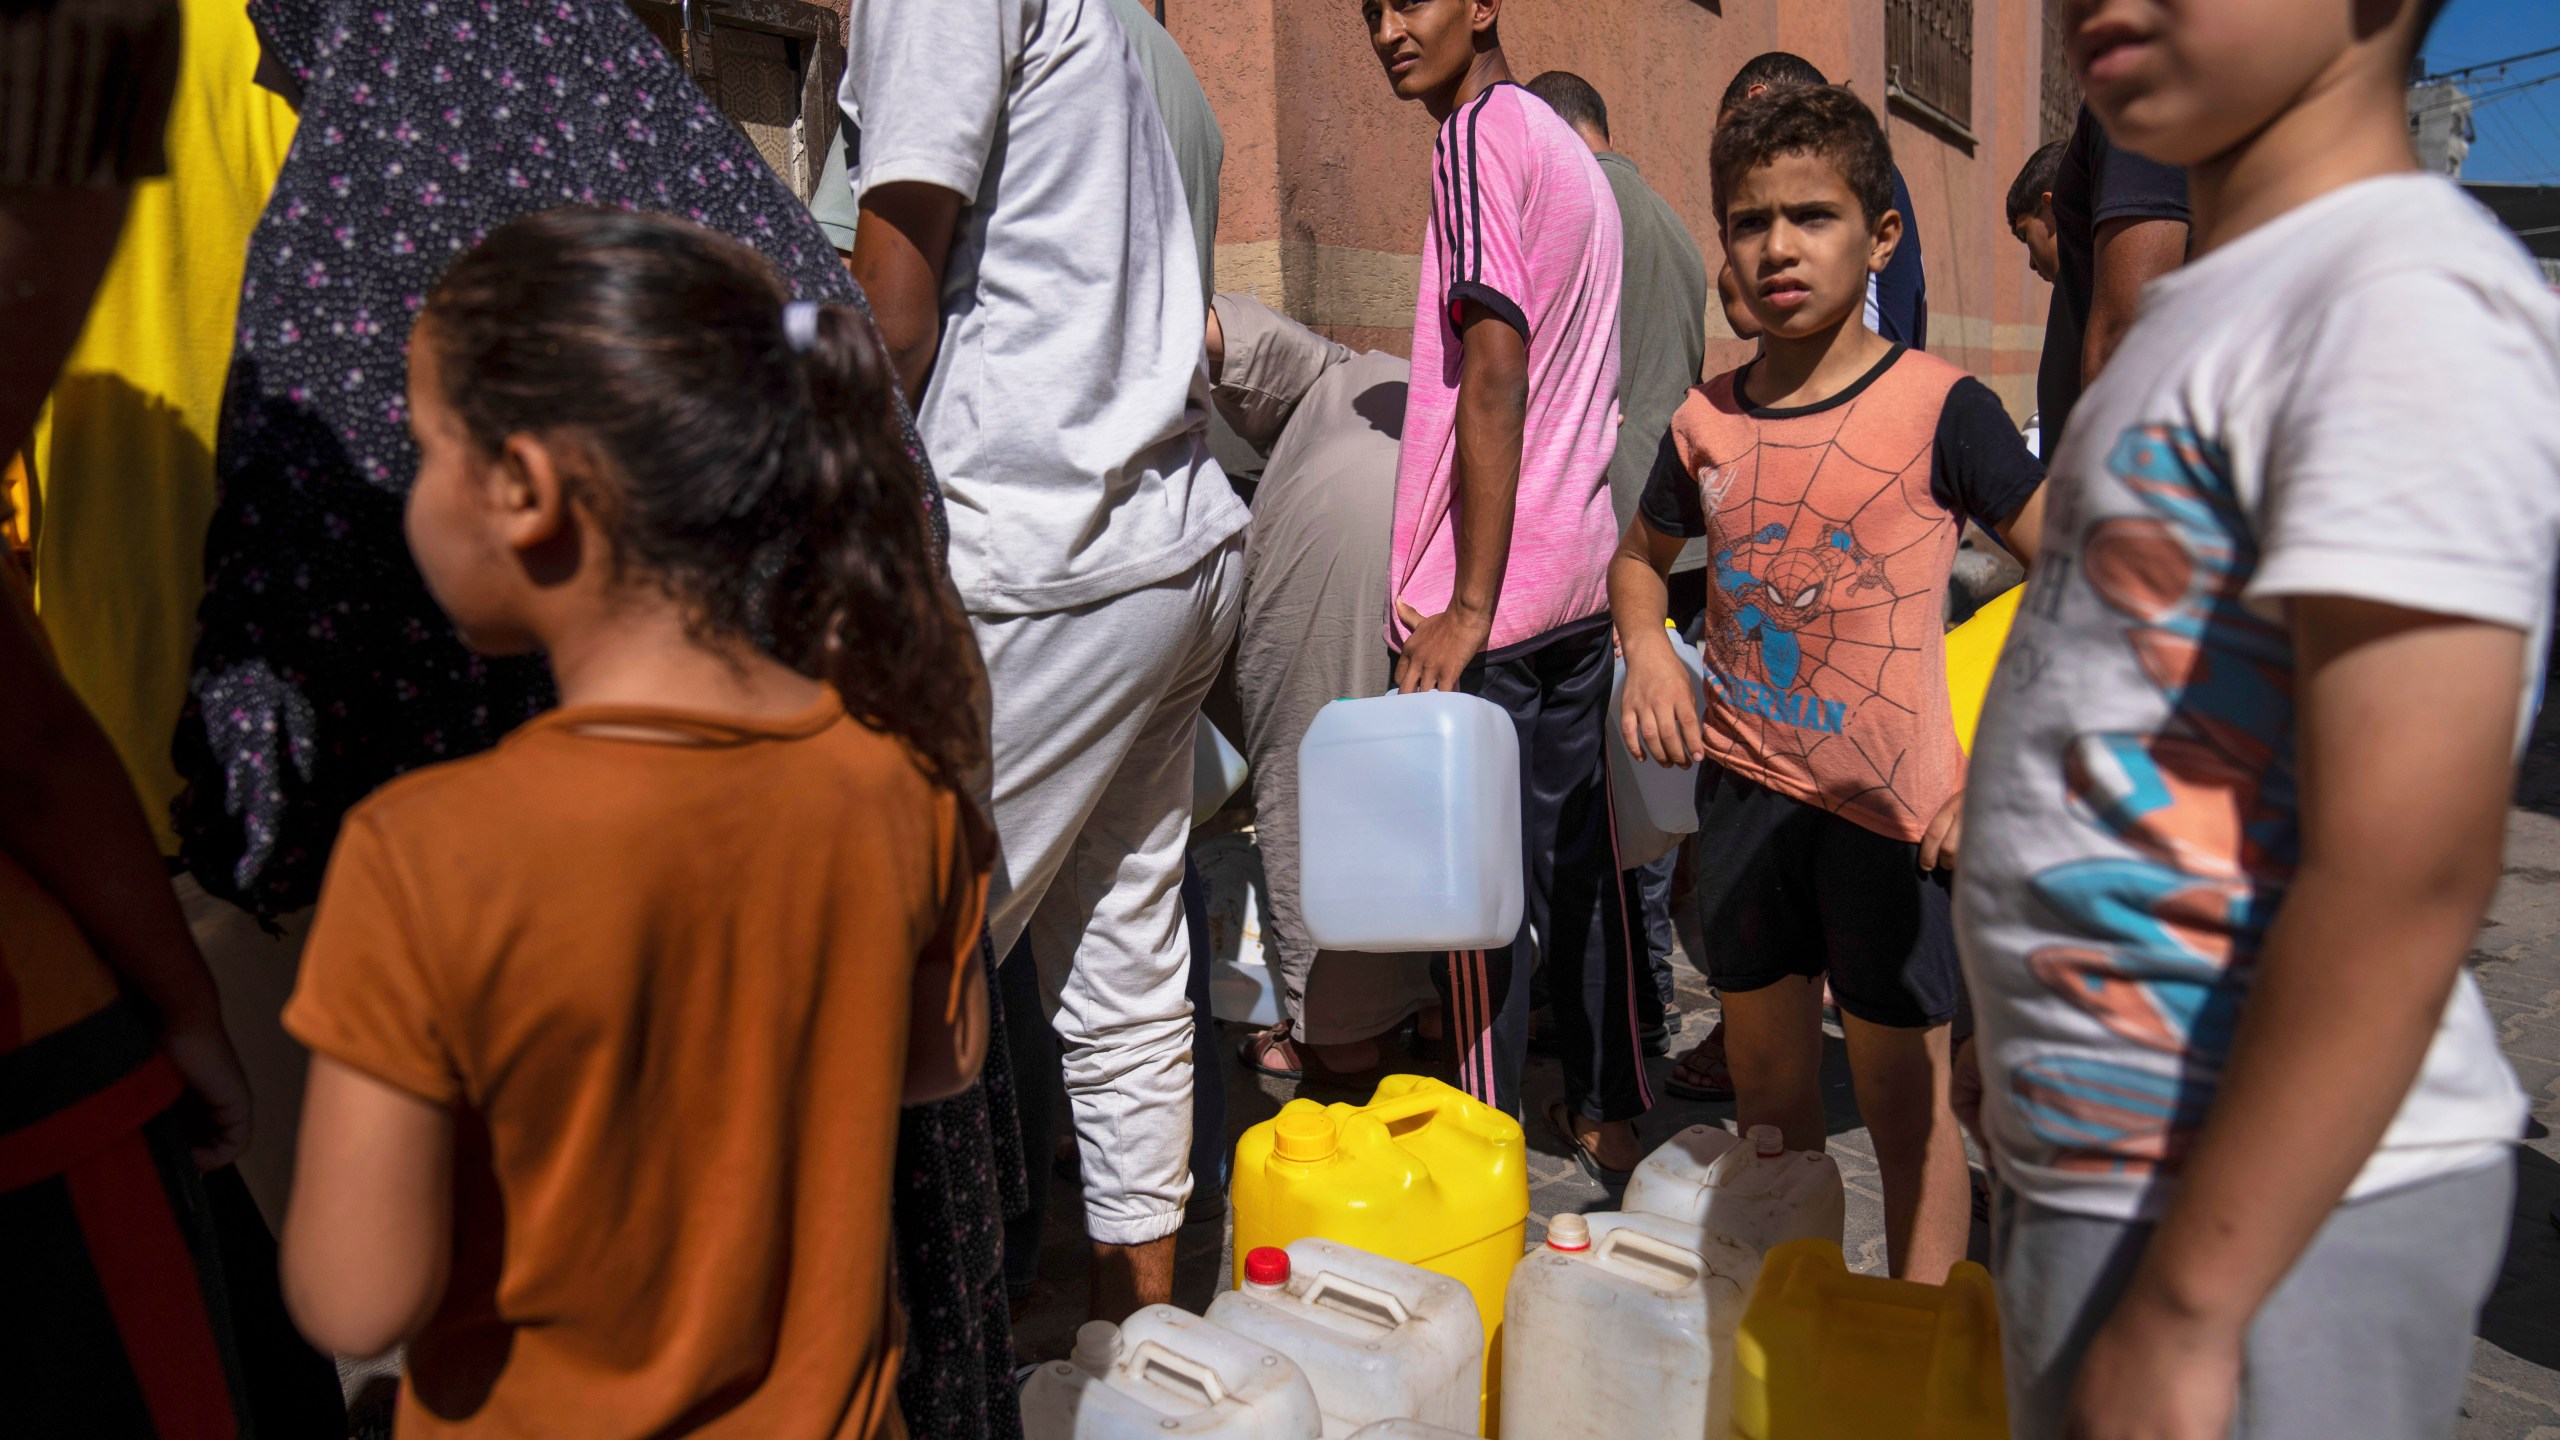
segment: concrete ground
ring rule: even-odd
[[[2501,1042],[2532,1100],[2533,1119],[2519,1158],[2518,1202],[2504,1274],[2481,1320],[2459,1434],[2462,1440],[2560,1440],[2560,1138],[2552,1133],[2560,1124],[2560,706],[2543,716],[2511,816],[2505,878],[2470,959],[2500,1029]],[[1847,1182],[1847,1252],[1854,1269],[1881,1274],[1885,1266],[1881,1200],[1872,1145],[1858,1117],[1836,1031],[1827,1046],[1827,1100],[1832,1130],[1830,1145]],[[1081,1229],[1070,1180],[1060,1184],[1043,1255],[1043,1283],[1017,1327],[1017,1346],[1025,1359],[1063,1356],[1084,1313]],[[1555,1062],[1532,1059],[1527,1078],[1532,1181],[1530,1243],[1539,1243],[1550,1216],[1612,1207],[1613,1201],[1581,1172],[1556,1138],[1534,1118],[1561,1086]],[[1227,1281],[1226,1225],[1204,1219],[1180,1237],[1178,1303],[1197,1312]],[[1217,1060],[1227,1075],[1229,1141],[1295,1096],[1296,1087],[1245,1072],[1232,1054],[1237,1031],[1223,1026],[1227,1039]],[[1732,1106],[1666,1099],[1638,1128],[1649,1143],[1696,1122],[1732,1125]],[[1683,1018],[1676,1050],[1696,1041],[1714,1022],[1715,1002],[1693,968],[1677,960]],[[1366,1098],[1310,1089],[1310,1096],[1328,1101]],[[1671,1062],[1652,1062],[1657,1089]],[[1984,1236],[1976,1225],[1975,1257],[1982,1256]]]

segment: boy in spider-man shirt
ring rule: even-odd
[[[1721,993],[1740,1125],[1776,1124],[1792,1149],[1822,1149],[1826,1131],[1819,1087],[1823,977],[1841,1008],[1859,1107],[1876,1140],[1893,1274],[1936,1283],[1965,1252],[1970,1210],[1965,1158],[1949,1100],[1949,1037],[1960,991],[1946,876],[1956,858],[1964,758],[1953,730],[1942,649],[1944,594],[1963,522],[1979,522],[2025,557],[2040,518],[2040,468],[1991,391],[1949,364],[1882,339],[1863,322],[1866,277],[1889,262],[1905,222],[1891,207],[1891,155],[1875,115],[1845,88],[1777,92],[1739,105],[1718,127],[1710,163],[1725,251],[1763,337],[1761,357],[1692,391],[1663,439],[1652,478],[1610,570],[1611,598],[1629,672],[1619,725],[1630,752],[1701,770],[1698,894],[1708,973]],[[1714,535],[1705,713],[1663,634],[1666,572],[1688,538]]]

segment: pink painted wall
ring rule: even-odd
[[[1220,245],[1325,254],[1340,266],[1291,289],[1286,307],[1347,343],[1406,351],[1409,320],[1381,314],[1378,297],[1347,292],[1374,279],[1382,258],[1418,255],[1424,231],[1432,123],[1420,107],[1395,100],[1367,47],[1356,0],[1167,0],[1169,27],[1191,59],[1226,133]],[[1712,264],[1721,257],[1710,206],[1707,157],[1717,99],[1744,59],[1771,48],[1792,49],[1877,103],[1886,93],[1884,24],[1879,0],[1677,0],[1507,0],[1501,21],[1506,52],[1522,80],[1556,67],[1582,74],[1608,100],[1615,142],[1687,221]],[[1976,0],[1973,142],[1969,147],[1889,107],[1887,127],[1913,195],[1929,270],[1933,348],[1993,382],[2016,407],[2030,388],[2045,298],[2000,214],[2006,186],[2036,141],[2040,19],[2034,0]],[[1711,342],[1710,372],[1748,358],[1748,345]],[[1221,285],[1235,278],[1222,258]]]

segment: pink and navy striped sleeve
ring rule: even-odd
[[[1503,97],[1504,87],[1495,87],[1468,104],[1441,129],[1434,156],[1434,201],[1438,208],[1444,299],[1452,328],[1464,330],[1464,305],[1471,300],[1529,338],[1532,285],[1526,222],[1537,148],[1532,142],[1516,95]],[[1499,96],[1513,103],[1495,103]]]

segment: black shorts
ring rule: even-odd
[[[0,185],[36,187],[118,187],[166,173],[164,138],[181,58],[181,21],[176,0],[0,0]]]
[[[1834,998],[1844,1013],[1880,1027],[1917,1028],[1950,1023],[1959,1011],[1961,985],[1946,872],[1921,873],[1916,843],[1896,840],[1708,764],[1701,765],[1695,895],[1706,944],[1705,971],[1720,992],[1746,993],[1791,977],[1829,977]]]

